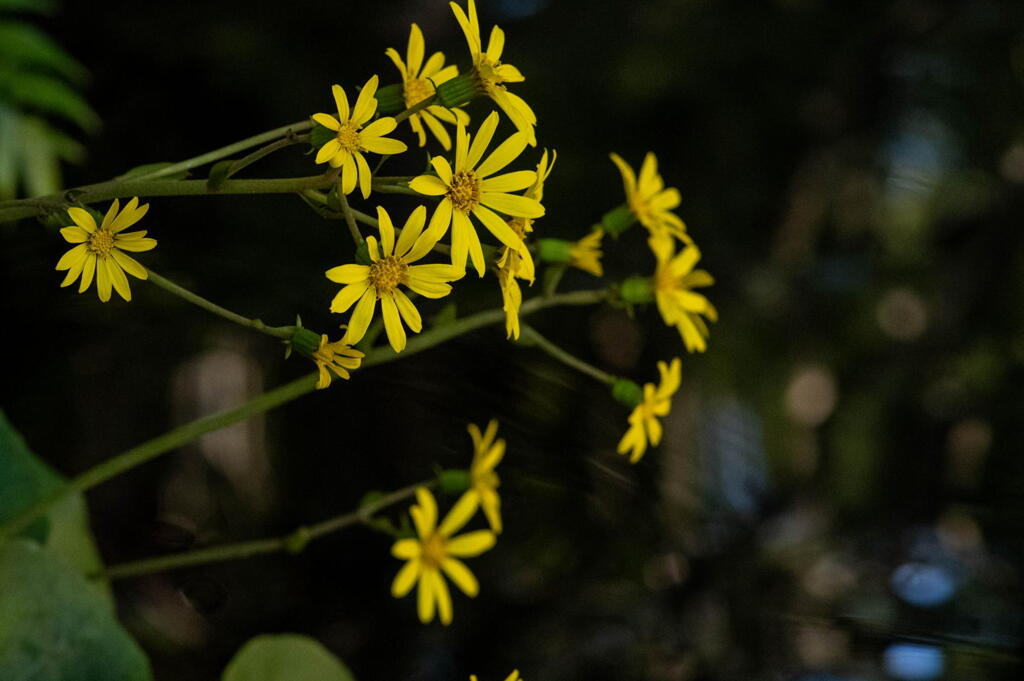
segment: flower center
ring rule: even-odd
[[[472,171],[461,171],[453,175],[447,196],[452,201],[454,208],[463,212],[469,212],[479,204],[481,194],[479,181]]]
[[[87,249],[92,252],[101,257],[106,258],[113,247],[114,243],[114,237],[112,233],[103,229],[98,229],[91,234],[86,243]]]
[[[432,84],[427,79],[407,79],[404,84],[403,92],[405,104],[407,108],[411,107],[432,95],[435,90]]]
[[[673,276],[671,272],[671,268],[667,265],[657,267],[653,281],[654,287],[656,291],[666,292],[670,292],[681,288],[680,284],[680,280]]]
[[[342,148],[351,151],[362,151],[359,130],[359,126],[350,121],[346,121],[341,124],[337,134],[337,138]]]
[[[491,60],[485,53],[481,53],[477,60],[476,69],[477,74],[481,87],[488,96],[491,96],[496,89],[505,89],[500,83],[504,82],[502,78],[498,75],[497,70],[502,62]]]
[[[386,294],[392,293],[404,278],[409,266],[395,256],[387,256],[372,264],[369,271],[368,280],[375,289],[379,298]]]
[[[335,356],[334,350],[330,346],[330,344],[325,344],[312,353],[314,361],[325,364],[331,364],[334,362]]]
[[[447,557],[447,552],[445,539],[438,533],[434,533],[423,545],[421,557],[424,564],[431,567],[439,568],[443,562]]]

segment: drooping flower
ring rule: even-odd
[[[480,276],[484,276],[485,264],[481,243],[469,215],[474,216],[502,243],[521,252],[527,251],[522,239],[495,210],[512,217],[538,218],[544,214],[544,208],[536,199],[508,193],[526,188],[536,181],[536,171],[516,171],[490,177],[516,159],[526,147],[526,138],[521,132],[515,133],[493,150],[486,159],[480,161],[492,139],[499,118],[493,111],[485,120],[472,140],[462,124],[457,126],[454,171],[445,157],[435,156],[430,161],[437,175],[419,175],[408,184],[411,188],[424,195],[443,197],[431,218],[428,232],[440,239],[451,226],[451,261],[453,266],[464,267],[469,258]]]
[[[417,24],[413,23],[411,27],[405,61],[394,48],[388,48],[385,53],[394,63],[401,74],[403,81],[403,93],[405,105],[408,109],[434,94],[435,86],[453,78],[459,73],[455,65],[444,66],[445,56],[440,52],[435,52],[424,63],[425,47],[422,33]],[[451,138],[447,130],[441,125],[441,121],[453,125],[459,122],[465,125],[469,123],[469,116],[460,108],[449,109],[438,105],[430,105],[426,109],[410,115],[408,119],[413,131],[417,134],[420,148],[426,145],[425,125],[447,151],[451,149]]]
[[[507,337],[518,339],[520,334],[519,318],[518,314],[522,300],[522,293],[517,278],[527,280],[532,285],[535,279],[535,267],[532,256],[527,248],[513,248],[505,245],[497,262],[499,284],[503,299],[503,309],[506,314],[506,325]],[[553,168],[557,155],[554,151],[549,162],[547,149],[545,150],[537,167],[537,177],[533,184],[524,191],[523,195],[538,202],[542,200],[544,183]],[[533,219],[522,217],[516,217],[508,220],[508,224],[521,239],[525,239],[525,235],[533,231]]]
[[[449,2],[454,14],[465,36],[473,59],[474,69],[481,88],[505,113],[519,131],[525,135],[530,146],[536,146],[535,127],[537,118],[530,106],[519,96],[507,90],[505,83],[523,82],[525,78],[515,66],[500,61],[504,46],[504,32],[497,26],[493,26],[486,51],[482,49],[481,34],[474,0],[468,0],[468,16],[456,2]]]
[[[659,360],[658,367],[661,378],[660,383],[657,387],[651,383],[643,385],[643,396],[641,401],[634,409],[628,418],[629,428],[619,443],[617,450],[620,454],[630,453],[630,462],[635,463],[640,460],[648,446],[657,446],[660,442],[662,434],[661,424],[656,417],[664,417],[669,413],[671,406],[671,398],[678,389],[681,381],[681,361],[676,357],[669,366]]]
[[[330,386],[331,380],[331,371],[338,377],[346,380],[350,378],[349,370],[357,369],[361,363],[364,353],[349,346],[341,340],[330,343],[326,334],[321,334],[321,338],[319,348],[313,352],[312,357],[319,370],[319,377],[315,389],[324,389]]]
[[[422,322],[419,312],[405,293],[398,288],[401,284],[427,298],[442,298],[451,292],[450,282],[463,277],[464,270],[449,265],[435,264],[411,265],[429,253],[438,240],[435,236],[423,230],[426,219],[426,208],[420,205],[410,215],[396,241],[392,221],[383,207],[377,208],[381,247],[372,235],[366,239],[371,265],[348,264],[332,268],[326,272],[327,279],[345,285],[331,303],[331,312],[344,313],[358,300],[342,342],[353,346],[364,336],[372,318],[378,300],[380,299],[385,328],[390,343],[395,352],[401,352],[406,347],[406,334],[403,323],[416,334],[422,330]]]
[[[667,325],[675,326],[689,352],[703,352],[706,348],[706,340],[710,332],[702,316],[713,322],[717,320],[717,311],[707,298],[692,289],[713,285],[714,279],[707,271],[693,269],[700,258],[700,250],[693,244],[688,242],[678,254],[674,254],[675,244],[671,239],[652,237],[647,241],[657,260],[656,272],[652,280],[655,298],[660,314]]]
[[[378,86],[378,78],[375,74],[367,82],[359,93],[354,108],[350,109],[347,97],[342,87],[336,84],[331,87],[337,110],[337,117],[323,113],[313,114],[313,121],[335,132],[336,136],[321,147],[315,158],[316,163],[328,163],[335,168],[341,168],[341,191],[349,195],[359,185],[363,198],[367,198],[370,194],[372,175],[363,153],[368,152],[380,154],[397,154],[407,150],[405,142],[384,137],[395,129],[397,124],[393,117],[383,117],[367,125],[374,115],[378,103],[374,96]]]
[[[654,237],[670,235],[686,241],[686,227],[682,220],[671,211],[680,204],[680,193],[675,187],[665,189],[663,181],[657,170],[657,159],[653,152],[648,152],[645,157],[638,178],[634,173],[631,167],[615,153],[610,154],[611,159],[617,166],[621,174],[629,208],[638,221],[646,227]]]
[[[570,246],[569,251],[570,259],[568,264],[598,277],[603,276],[603,268],[600,260],[602,256],[601,243],[604,233],[599,227]]]
[[[514,670],[506,677],[505,681],[523,681],[519,674],[519,670]],[[475,675],[470,675],[470,681],[478,681],[477,676]]]
[[[470,469],[470,488],[467,494],[472,496],[479,504],[488,520],[491,528],[497,535],[502,532],[502,522],[500,510],[500,498],[496,490],[500,485],[500,480],[494,469],[505,455],[505,439],[496,439],[498,424],[497,419],[492,419],[482,434],[477,424],[469,424],[467,428],[474,445],[474,454]]]
[[[453,537],[470,519],[476,510],[477,502],[465,493],[438,526],[437,521],[438,513],[436,501],[429,490],[421,487],[416,490],[417,503],[410,508],[410,514],[417,534],[416,538],[399,539],[392,547],[392,556],[407,561],[396,576],[392,585],[392,595],[397,598],[405,597],[418,583],[417,609],[420,622],[427,623],[432,621],[436,610],[443,625],[448,625],[452,618],[452,604],[450,594],[442,572],[468,596],[475,597],[479,590],[478,582],[470,570],[459,558],[474,557],[490,549],[496,541],[496,535],[489,530],[477,530]]]
[[[155,239],[146,237],[147,231],[126,232],[122,231],[140,220],[148,212],[149,204],[139,205],[138,198],[134,197],[119,211],[119,200],[114,200],[98,227],[90,212],[78,207],[72,207],[67,210],[74,224],[60,229],[61,234],[66,241],[76,245],[61,257],[55,269],[59,271],[68,270],[61,287],[69,286],[80,277],[79,292],[85,292],[95,277],[98,296],[101,301],[106,302],[110,299],[112,286],[125,301],[131,301],[131,292],[125,271],[142,280],[148,279],[147,269],[123,251],[141,252],[153,249],[158,244]]]

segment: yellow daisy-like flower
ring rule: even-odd
[[[643,386],[643,398],[640,404],[636,406],[628,418],[629,428],[619,443],[617,450],[621,455],[630,452],[630,462],[635,463],[640,460],[649,445],[656,446],[661,442],[662,428],[656,417],[664,417],[670,412],[671,398],[678,389],[681,381],[681,361],[676,357],[669,366],[662,362],[658,362],[658,368],[661,378],[660,385],[656,387],[651,382]]]
[[[392,556],[408,561],[398,573],[392,584],[392,595],[397,598],[405,597],[418,582],[417,607],[420,622],[427,623],[432,621],[436,610],[443,625],[448,625],[452,618],[452,602],[446,582],[442,577],[442,572],[468,596],[475,597],[479,590],[478,582],[466,565],[458,559],[477,556],[491,548],[496,542],[496,535],[488,530],[473,531],[459,536],[453,536],[470,520],[476,509],[476,500],[464,494],[441,523],[437,525],[438,509],[434,497],[427,488],[416,489],[417,504],[411,507],[410,512],[418,537],[398,540],[392,547]]]
[[[515,66],[499,61],[504,47],[504,32],[497,26],[493,26],[486,52],[482,48],[481,34],[474,0],[468,0],[468,17],[461,7],[454,2],[449,2],[454,14],[466,38],[473,60],[475,73],[482,89],[505,113],[519,131],[525,135],[530,146],[536,146],[535,127],[537,118],[530,106],[520,97],[508,91],[504,84],[525,81],[524,77]]]
[[[709,330],[702,316],[713,322],[717,321],[717,311],[704,295],[694,292],[694,288],[710,286],[715,281],[707,271],[693,269],[700,258],[700,250],[691,243],[686,244],[681,252],[674,254],[675,244],[671,239],[652,237],[647,241],[657,260],[657,267],[652,282],[656,301],[660,314],[667,325],[675,326],[689,352],[703,352],[706,348],[706,340]]]
[[[378,86],[378,78],[375,74],[367,82],[359,93],[354,108],[350,109],[345,92],[339,84],[332,85],[332,91],[337,109],[337,117],[323,113],[313,114],[312,119],[324,127],[336,132],[336,136],[321,147],[315,158],[316,163],[328,163],[335,168],[341,168],[341,190],[346,194],[352,193],[358,183],[364,199],[370,195],[372,175],[363,153],[394,154],[406,151],[407,145],[401,141],[383,137],[395,130],[397,123],[393,117],[383,117],[367,125],[376,112],[378,102],[374,96]]]
[[[589,234],[573,244],[569,249],[570,258],[569,265],[577,268],[599,277],[603,275],[603,269],[600,259],[603,254],[601,250],[601,243],[604,233],[602,229],[596,229]]]
[[[505,245],[497,262],[499,284],[503,299],[503,309],[506,314],[506,325],[507,337],[518,339],[520,335],[519,312],[522,300],[522,293],[517,278],[528,280],[532,286],[535,279],[535,266],[528,248],[513,248]],[[535,182],[524,191],[523,195],[539,202],[543,197],[543,185],[553,168],[557,155],[553,152],[549,163],[547,150],[545,150],[537,167],[537,176]],[[526,234],[533,231],[533,219],[522,217],[516,217],[507,222],[519,238],[524,239]]]
[[[506,677],[505,681],[522,681],[518,670],[513,670],[508,677]],[[470,681],[478,681],[477,676],[475,675],[470,675]]]
[[[331,371],[338,377],[346,380],[350,378],[349,370],[358,369],[365,354],[349,346],[341,340],[331,343],[327,335],[322,333],[319,348],[313,352],[312,357],[319,370],[319,377],[315,389],[325,389],[331,384]]]
[[[90,212],[78,207],[70,207],[67,212],[75,224],[60,229],[61,234],[66,241],[76,245],[61,257],[55,268],[59,271],[68,270],[61,287],[69,286],[80,277],[79,292],[85,292],[95,277],[99,299],[105,303],[110,299],[112,286],[125,301],[131,301],[131,292],[125,271],[142,280],[148,279],[148,273],[145,267],[123,251],[139,252],[151,250],[158,244],[155,239],[145,237],[147,231],[122,232],[127,228],[139,221],[148,212],[149,204],[139,205],[138,198],[134,197],[119,211],[119,200],[114,200],[99,227]]]
[[[445,157],[435,156],[430,161],[437,175],[420,175],[408,184],[413,190],[425,195],[443,197],[431,218],[428,232],[440,239],[451,226],[451,261],[453,266],[463,267],[470,258],[480,277],[484,276],[485,264],[481,243],[469,216],[473,215],[502,243],[521,252],[526,251],[522,239],[495,210],[512,217],[538,218],[544,214],[544,208],[537,199],[506,193],[526,188],[536,181],[536,171],[516,171],[490,177],[516,159],[526,147],[526,138],[521,132],[515,133],[502,143],[485,159],[481,160],[492,138],[499,119],[493,111],[482,124],[472,142],[463,125],[457,125],[454,171]]]
[[[417,24],[413,23],[410,32],[405,62],[394,48],[388,48],[385,53],[394,63],[401,74],[403,81],[403,94],[406,107],[410,108],[418,103],[434,94],[436,85],[447,81],[459,74],[456,65],[443,66],[445,58],[442,52],[434,52],[424,64],[425,46],[422,33]],[[440,121],[451,124],[461,123],[467,125],[470,117],[461,109],[450,109],[437,105],[430,105],[426,109],[408,116],[410,125],[418,137],[420,148],[426,145],[426,134],[424,126],[429,129],[447,151],[451,149],[451,137]]]
[[[622,176],[625,192],[630,210],[638,220],[650,231],[652,236],[671,235],[683,240],[687,240],[686,227],[682,220],[671,211],[680,204],[680,194],[676,188],[665,188],[663,181],[657,170],[657,159],[653,152],[648,152],[641,167],[639,179],[634,173],[631,167],[615,153],[610,154],[611,159],[617,166]]]
[[[467,494],[472,496],[479,504],[488,520],[492,530],[499,535],[502,531],[502,523],[500,511],[500,498],[496,490],[500,485],[500,479],[494,470],[505,454],[505,439],[495,439],[498,427],[498,421],[492,418],[483,434],[475,424],[469,424],[467,428],[474,445],[474,455],[470,470],[470,488]]]
[[[428,254],[437,242],[437,237],[423,230],[426,219],[426,208],[420,205],[411,213],[396,241],[392,221],[383,207],[377,208],[381,244],[372,235],[366,239],[371,265],[348,264],[332,268],[325,273],[329,280],[346,285],[331,302],[331,312],[344,313],[358,300],[342,343],[354,345],[363,338],[373,316],[377,301],[380,299],[385,328],[390,343],[395,352],[401,352],[406,347],[406,334],[402,321],[416,334],[423,328],[420,314],[406,294],[398,288],[400,284],[427,298],[441,298],[452,292],[449,283],[462,277],[465,270],[448,265],[436,264],[411,265]]]

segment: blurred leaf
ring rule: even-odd
[[[0,409],[0,523],[5,522],[40,498],[50,493],[64,484],[63,478],[32,453],[20,435],[9,422]],[[82,573],[89,574],[101,568],[102,564],[88,526],[85,503],[81,495],[76,494],[55,505],[49,513],[34,524],[23,534],[34,539]],[[108,609],[112,609],[112,600],[105,584],[97,582],[88,587],[107,601]]]
[[[207,188],[212,191],[217,191],[223,183],[228,177],[228,173],[235,161],[230,159],[220,161],[214,164],[210,170],[207,182]]]
[[[174,162],[156,162],[141,165],[134,167],[114,179],[121,180],[130,179],[152,173],[174,165]],[[172,174],[160,176],[160,179],[173,180],[178,180],[186,178],[189,174],[187,170],[183,170]]]
[[[259,635],[246,643],[228,664],[222,676],[222,681],[354,681],[354,677],[341,661],[314,639],[296,634]]]
[[[62,75],[75,82],[84,82],[88,77],[88,71],[44,33],[33,26],[22,22],[0,21],[0,62],[19,67],[29,66],[51,70]]]
[[[0,649],[0,678],[39,681],[147,681],[152,678],[149,662],[140,648],[116,620],[104,599],[89,586],[85,579],[58,557],[28,540],[16,539],[0,546]]]
[[[0,73],[0,98],[8,100],[20,108],[31,108],[42,112],[59,115],[73,121],[86,131],[92,131],[99,127],[100,119],[84,99],[67,84],[54,77],[31,72],[9,70]]]
[[[22,159],[25,189],[28,196],[40,196],[55,192],[60,188],[61,176],[58,158],[50,140],[46,134],[46,125],[36,119],[23,118],[21,127]]]
[[[0,0],[0,11],[20,11],[33,12],[47,14],[52,12],[55,7],[55,3],[50,0]]]

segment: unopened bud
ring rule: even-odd
[[[545,262],[563,264],[569,263],[572,259],[571,251],[573,243],[562,239],[547,238],[538,240],[538,245],[540,258]]]
[[[617,237],[631,227],[636,222],[635,218],[628,205],[623,204],[604,214],[601,220],[601,227],[608,233]]]
[[[377,89],[375,96],[378,102],[378,112],[381,114],[392,114],[397,113],[405,109],[404,89],[402,84],[395,83]]]
[[[651,302],[654,298],[651,277],[635,276],[628,278],[621,283],[620,288],[620,293],[621,299],[625,302],[633,304],[641,304]]]
[[[464,105],[483,93],[476,71],[472,70],[457,76],[436,86],[436,92],[439,104],[447,108],[459,107]]]
[[[468,471],[464,469],[451,469],[449,470],[443,470],[438,473],[438,481],[440,490],[444,493],[451,495],[460,494],[466,491],[470,486],[470,477]]]
[[[612,396],[619,402],[632,409],[639,405],[642,400],[642,388],[636,383],[628,379],[619,378],[615,380],[612,386]]]

